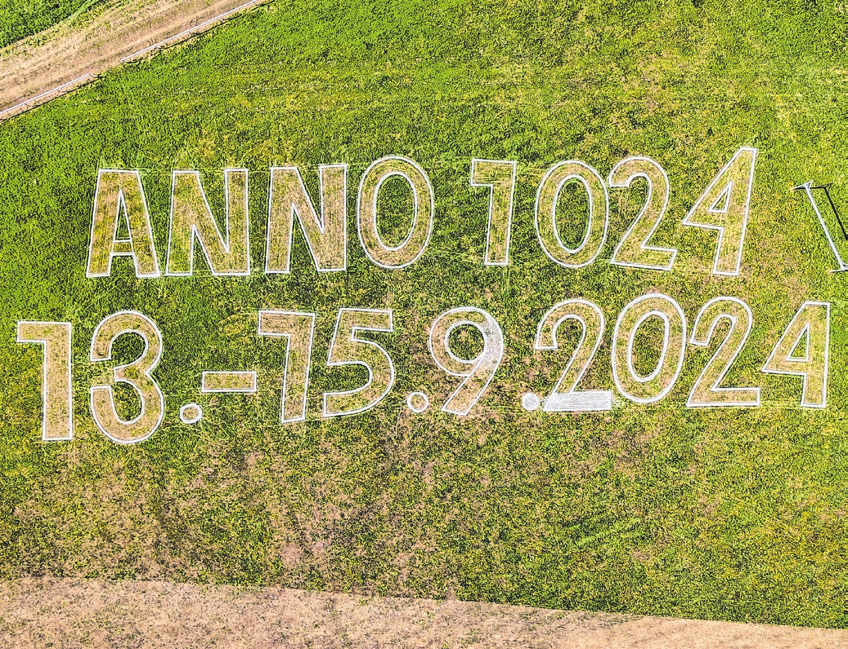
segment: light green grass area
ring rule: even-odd
[[[0,47],[4,47],[10,44],[32,35],[43,31],[67,19],[78,15],[96,5],[105,4],[116,0],[0,0]]]
[[[243,15],[178,49],[106,74],[100,81],[0,126],[0,573],[4,577],[47,574],[252,584],[482,600],[548,607],[833,627],[848,627],[848,486],[847,275],[827,272],[836,266],[807,200],[791,187],[811,179],[826,184],[848,214],[848,119],[845,16],[833,2],[663,3],[445,2],[278,2]],[[667,398],[645,406],[621,399],[608,414],[547,414],[521,410],[523,392],[549,392],[576,341],[565,335],[561,353],[532,351],[537,322],[553,304],[580,296],[603,307],[608,329],[583,386],[615,391],[609,362],[614,319],[631,299],[654,290],[678,300],[691,326],[702,304],[721,294],[745,299],[754,313],[754,330],[727,379],[728,385],[762,385],[763,405],[756,409],[686,410],[688,391],[717,346],[687,348],[682,374]],[[173,169],[200,169],[215,212],[223,213],[223,168],[248,167],[254,272],[249,278],[211,278],[200,258],[193,278],[136,279],[127,260],[117,259],[110,279],[85,279],[85,267],[97,169],[140,169],[162,265],[166,248],[170,178]],[[581,159],[606,176],[619,159],[640,153],[661,162],[671,179],[670,206],[653,243],[680,249],[671,273],[610,266],[611,252],[635,215],[645,190],[611,190],[610,235],[596,262],[580,270],[563,269],[543,255],[532,224],[538,181],[558,160]],[[142,445],[118,446],[94,429],[87,390],[99,368],[87,361],[92,331],[105,316],[123,309],[141,310],[159,323],[166,348],[154,375],[168,396],[162,427]],[[290,275],[262,275],[269,167],[299,164],[311,194],[317,196],[317,164],[349,163],[349,272],[317,274],[299,232]],[[437,208],[433,236],[422,258],[404,270],[382,270],[366,259],[355,234],[355,197],[360,175],[373,160],[392,153],[415,159],[431,176]],[[467,304],[488,310],[504,329],[507,354],[488,391],[467,418],[438,411],[457,383],[434,365],[427,347],[428,326],[442,311]],[[327,349],[339,307],[393,308],[396,333],[372,336],[386,346],[397,367],[396,387],[378,407],[358,416],[321,419],[321,393],[361,385],[365,371],[327,368]],[[742,145],[759,149],[742,271],[739,277],[710,276],[717,235],[679,223],[718,170]],[[799,306],[808,299],[832,302],[828,404],[825,410],[800,409],[801,378],[760,373],[768,354]],[[72,321],[76,434],[74,442],[41,442],[41,348],[14,343],[17,320]],[[278,424],[284,343],[257,337],[257,312],[265,307],[318,313],[306,423]],[[472,157],[519,161],[511,261],[507,268],[483,266],[488,194],[468,186]],[[259,395],[199,395],[200,374],[205,369],[257,369]],[[421,416],[407,410],[404,397],[416,389],[429,393],[433,406]],[[191,400],[205,407],[202,423],[182,425],[177,410]]]

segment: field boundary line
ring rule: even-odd
[[[84,80],[90,80],[95,78],[92,74],[86,73],[78,78],[60,85],[34,97],[31,97],[20,102],[9,108],[7,108],[0,112],[0,117],[17,109],[22,108],[28,104],[42,99],[55,92],[59,92],[65,89],[69,91],[73,89],[71,86],[75,87]]]
[[[173,36],[167,38],[157,43],[125,57],[121,59],[121,63],[129,62],[146,54],[166,46],[170,43],[203,28],[224,20],[231,15],[258,3],[262,0],[250,0],[242,5],[213,18],[203,22],[196,26],[185,30]]]

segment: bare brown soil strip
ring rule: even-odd
[[[382,598],[270,588],[244,590],[228,586],[203,586],[157,582],[113,582],[42,578],[0,584],[0,648],[59,647],[165,647],[176,649],[195,647],[305,648],[358,647],[488,647],[609,649],[613,648],[834,649],[848,647],[848,631],[739,624],[549,610],[468,602]]]
[[[44,33],[29,38],[0,50],[0,119],[7,118],[50,100],[91,80],[106,70],[121,63],[123,59],[172,37],[182,35],[168,45],[210,28],[219,23],[218,18],[235,15],[232,11],[246,4],[250,0],[131,0],[115,4],[95,16],[84,16],[69,24],[61,24]],[[260,0],[244,9],[262,4]]]

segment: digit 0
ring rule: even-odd
[[[624,396],[636,402],[645,404],[658,401],[669,393],[679,377],[683,362],[686,338],[686,322],[684,313],[678,303],[670,297],[660,294],[649,294],[635,299],[622,310],[616,323],[613,339],[612,362],[613,376],[617,387]],[[639,374],[634,366],[634,357],[637,352],[634,348],[634,341],[637,331],[650,318],[659,318],[663,324],[663,336],[660,355],[655,369],[646,375]]]

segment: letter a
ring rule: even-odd
[[[126,170],[105,170],[99,170],[95,195],[89,251],[86,274],[89,278],[109,276],[111,272],[112,258],[118,256],[132,257],[137,277],[159,277],[160,273],[157,260],[146,200],[138,171]],[[118,238],[118,231],[122,217],[127,225],[128,239]]]

